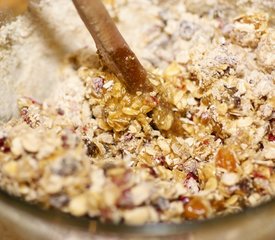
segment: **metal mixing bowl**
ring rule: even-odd
[[[246,209],[244,212],[227,216],[204,221],[194,222],[188,222],[180,224],[159,224],[140,226],[136,227],[123,225],[105,224],[98,221],[85,218],[76,218],[52,209],[48,210],[43,209],[39,206],[30,204],[19,199],[8,195],[7,193],[0,191],[0,240],[73,240],[80,239],[84,240],[89,239],[125,239],[129,240],[150,239],[175,239],[198,240],[202,239],[206,240],[219,239],[228,240],[232,239],[269,240],[275,239],[275,200],[252,209]],[[0,85],[0,103],[2,98],[5,99],[5,103],[9,107],[2,105],[0,111],[0,118],[4,119],[9,117],[14,114],[12,106],[16,103],[16,96],[19,92],[27,95],[31,92],[38,98],[43,99],[51,90],[56,88],[56,77],[63,58],[68,52],[72,52],[82,46],[91,42],[88,34],[84,28],[80,34],[79,29],[79,23],[75,15],[75,26],[68,24],[64,24],[62,30],[66,37],[60,38],[60,32],[53,32],[54,24],[58,26],[58,22],[51,19],[46,20],[53,21],[50,25],[52,30],[51,34],[47,34],[47,26],[41,19],[35,18],[36,24],[38,20],[43,27],[38,28],[37,37],[44,35],[40,38],[46,38],[40,43],[46,53],[50,45],[54,51],[62,45],[62,51],[56,51],[56,55],[52,54],[47,54],[47,59],[43,59],[43,53],[35,56],[33,52],[28,53],[28,58],[19,60],[20,64],[9,67],[10,75],[5,83]],[[30,74],[24,74],[24,70],[28,61],[39,62],[34,72]],[[1,66],[8,64],[12,63],[14,57],[11,53],[11,56],[1,60]],[[61,8],[65,6],[64,4],[68,0],[58,0],[53,4],[59,4]],[[26,44],[32,44],[27,41],[21,43],[22,50]],[[66,22],[66,19],[59,19],[60,22]],[[45,13],[47,17],[47,9],[42,9]],[[47,78],[41,78],[42,75],[47,75]],[[81,34],[83,39],[78,39]],[[35,16],[35,10],[31,13]],[[31,21],[33,16],[29,15]],[[58,38],[58,44],[55,43]],[[73,43],[70,39],[74,39]],[[16,83],[14,79],[18,79]]]
[[[86,218],[76,218],[52,209],[45,210],[36,205],[32,205],[12,196],[0,191],[0,239],[3,240],[67,240],[87,239],[104,240],[117,240],[121,239],[130,240],[140,240],[144,239],[153,240],[161,239],[182,240],[208,240],[221,239],[225,240],[238,239],[261,240],[275,240],[275,200],[257,207],[245,210],[240,213],[203,221],[188,222],[180,224],[157,224],[138,226],[117,225],[109,223],[100,223],[99,221]]]

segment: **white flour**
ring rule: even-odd
[[[1,27],[0,32],[0,58],[1,62],[0,73],[0,78],[3,83],[0,89],[0,101],[1,105],[0,118],[5,119],[9,118],[16,110],[16,96],[21,95],[31,96],[40,100],[53,95],[61,89],[58,84],[61,79],[65,81],[64,76],[61,72],[62,66],[65,56],[69,53],[86,46],[93,48],[93,41],[76,13],[71,1],[63,0],[53,1],[47,0],[40,3],[37,1],[32,1],[29,12],[24,15],[19,17],[13,22]],[[66,81],[72,82],[72,80],[66,76]],[[68,86],[67,82],[62,86]]]

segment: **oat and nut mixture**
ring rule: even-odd
[[[65,95],[63,103],[56,106],[27,97],[23,97],[18,100],[20,117],[0,126],[0,184],[1,188],[28,201],[40,203],[47,207],[53,207],[77,216],[99,217],[102,221],[122,222],[136,225],[161,222],[180,222],[187,220],[203,219],[240,211],[246,207],[252,207],[271,199],[275,194],[275,51],[275,31],[271,23],[272,19],[268,13],[260,11],[241,15],[235,18],[223,15],[222,9],[216,13],[209,11],[207,15],[194,13],[189,5],[191,1],[178,1],[178,5],[165,4],[160,7],[153,1],[147,1],[153,5],[157,20],[144,42],[144,47],[147,51],[146,62],[153,73],[160,76],[151,81],[156,87],[161,86],[166,90],[166,98],[173,106],[172,110],[178,114],[184,132],[175,136],[169,131],[174,117],[164,114],[154,114],[154,109],[158,108],[159,101],[157,93],[130,95],[114,75],[105,71],[100,67],[95,68],[88,65],[79,54],[72,55],[68,60],[83,83],[84,91],[82,98],[74,98],[74,91]],[[119,16],[120,10],[119,4],[113,13]],[[156,127],[156,121],[161,121],[162,129]],[[124,6],[135,5],[134,1],[128,1]]]

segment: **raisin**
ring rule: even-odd
[[[86,152],[89,157],[95,157],[99,154],[99,150],[95,143],[91,142],[92,141],[87,141],[86,144],[87,149]]]
[[[216,166],[223,168],[229,171],[236,171],[237,165],[237,161],[232,150],[231,150],[226,147],[221,147],[218,151],[216,157]]]
[[[199,182],[199,178],[197,174],[194,172],[189,172],[186,177],[187,180],[191,178],[192,178],[197,182]]]
[[[187,204],[190,200],[190,198],[182,195],[180,196],[179,196],[178,200],[182,202],[183,204]]]
[[[241,180],[238,185],[239,185],[240,190],[247,195],[250,195],[252,193],[253,189],[253,184],[251,179],[245,178]]]
[[[59,108],[55,111],[57,111],[57,114],[63,116],[65,113],[63,109]]]
[[[189,202],[184,205],[184,217],[189,220],[192,220],[206,217],[207,213],[207,209],[204,203],[198,198],[194,198],[189,201]]]

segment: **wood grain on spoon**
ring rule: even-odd
[[[147,73],[136,56],[131,50],[117,28],[101,0],[73,0],[74,3],[82,19],[95,41],[98,50],[108,68],[124,83],[129,93],[135,94],[137,91],[146,92],[153,90],[147,79]]]

